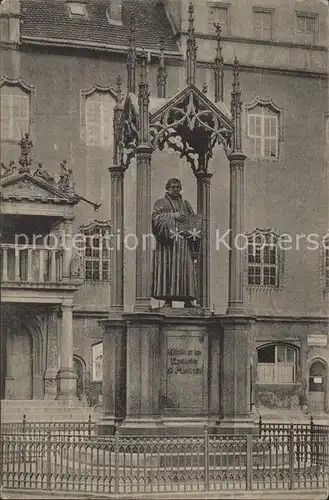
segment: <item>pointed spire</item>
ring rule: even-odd
[[[221,27],[219,23],[214,23],[216,34],[216,42],[217,40],[216,49],[216,54],[214,64],[215,89],[215,102],[223,101],[224,87],[224,70],[223,72],[224,60],[222,55],[221,34]]]
[[[194,26],[194,5],[190,1],[188,12],[189,13],[188,26],[187,47],[186,51],[187,69],[186,67],[187,72],[186,79],[187,85],[195,84],[196,59],[197,49],[195,33]]]
[[[233,65],[233,80],[231,98],[231,111],[232,117],[235,127],[233,149],[233,151],[242,151],[242,133],[241,114],[242,106],[239,75],[240,71],[239,62],[236,56]]]
[[[165,38],[161,37],[160,42],[160,59],[158,69],[157,81],[158,93],[158,97],[161,98],[165,98],[166,96],[167,69],[165,65],[164,54],[164,39]]]
[[[139,139],[140,145],[149,145],[149,88],[147,72],[147,54],[144,49],[141,54],[141,66],[139,88],[138,98],[139,106],[139,113],[140,127],[139,131],[140,135]]]
[[[113,154],[113,164],[116,166],[120,164],[120,127],[121,119],[123,108],[122,104],[124,99],[122,91],[122,80],[119,74],[116,81],[116,90],[115,88],[116,96],[116,106],[114,107],[113,122],[113,135],[114,139]]]
[[[130,25],[129,47],[128,52],[127,60],[128,82],[127,81],[128,88],[128,92],[132,92],[135,93],[136,89],[136,48],[135,33],[136,29],[135,28],[135,24],[133,20],[131,20]]]

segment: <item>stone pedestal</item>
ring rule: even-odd
[[[197,310],[162,308],[149,313],[126,313],[120,319],[110,319],[101,322],[103,327],[104,369],[104,402],[105,412],[103,420],[99,428],[101,433],[113,432],[115,426],[120,424],[120,434],[187,434],[202,433],[205,425],[215,430],[220,415],[220,338],[221,334],[220,320],[206,313],[203,309]]]
[[[126,429],[138,429],[142,432],[148,432],[160,425],[160,391],[161,369],[161,345],[160,332],[162,320],[162,316],[155,313],[143,314],[133,313],[124,315],[127,327],[127,376],[126,405],[126,417],[123,426]]]
[[[251,372],[250,367],[252,350],[251,349],[251,318],[245,317],[228,316],[222,319],[223,328],[221,336],[221,388],[220,393],[222,418],[219,428],[219,432],[225,432],[231,434],[242,433],[244,434],[252,432],[255,428],[254,419],[252,412],[251,397]]]
[[[119,316],[115,319],[105,320],[100,322],[103,327],[103,395],[104,413],[102,421],[99,426],[99,434],[105,434],[113,433],[116,426],[125,418],[126,410],[126,353],[127,341],[126,322]]]

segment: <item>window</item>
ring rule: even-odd
[[[266,106],[257,106],[248,112],[248,136],[250,140],[251,155],[255,157],[274,158],[278,158],[279,148],[278,149],[279,137],[278,131],[279,127],[278,113]]]
[[[19,87],[5,85],[1,87],[1,140],[12,140],[16,141],[20,140],[25,133],[29,131],[30,100],[29,95]]]
[[[267,345],[258,349],[257,354],[258,352],[257,377],[257,383],[272,384],[292,383],[296,382],[296,365],[297,359],[296,352],[296,348],[284,345],[276,344],[278,345]]]
[[[279,258],[278,236],[269,231],[261,232],[257,231],[248,236],[248,285],[254,285],[270,287],[278,287],[280,279],[280,268],[282,265]]]
[[[110,281],[110,250],[111,246],[110,229],[109,223],[99,223],[95,222],[90,224],[87,226],[82,226],[80,229],[85,236],[84,260],[85,268],[85,281],[99,282]]]
[[[265,10],[253,10],[253,18],[254,38],[261,40],[272,40],[272,29],[273,31],[272,22],[272,12]]]
[[[95,382],[102,382],[103,378],[103,343],[101,342],[92,346],[92,380]]]
[[[315,16],[308,15],[304,14],[297,14],[297,31],[300,33],[304,33],[314,35],[315,33]]]
[[[85,112],[86,144],[90,146],[105,146],[109,147],[112,143],[113,117],[114,100],[111,95],[101,92],[95,92],[85,99]]]
[[[227,7],[219,6],[215,4],[209,4],[208,18],[209,30],[213,31],[214,27],[214,23],[218,24],[221,26],[222,32],[221,30],[222,35],[226,35],[227,33],[228,17],[228,11]]]
[[[68,8],[69,12],[72,17],[76,17],[75,16],[80,18],[82,17],[86,17],[86,10],[85,5],[84,5],[80,3],[70,3],[69,5],[68,3]]]

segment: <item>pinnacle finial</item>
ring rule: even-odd
[[[215,28],[217,44],[216,45],[216,52],[214,64],[215,89],[215,102],[223,101],[224,85],[224,72],[223,70],[224,60],[222,55],[221,36],[222,29],[219,23],[214,23],[214,28]]]
[[[135,34],[135,23],[133,19],[131,19],[130,24],[129,47],[127,56],[128,84],[128,92],[132,92],[135,93],[136,81],[135,71],[136,69],[136,57]]]
[[[195,84],[196,55],[197,51],[196,40],[195,36],[194,23],[194,7],[191,1],[188,10],[189,15],[188,22],[187,48],[186,49],[187,71],[187,76],[186,80],[188,85]]]
[[[215,27],[217,45],[216,46],[216,57],[221,58],[222,56],[222,48],[221,44],[222,30],[221,25],[218,23],[214,23],[214,29]]]
[[[143,49],[140,56],[141,60],[141,68],[140,77],[140,81],[144,83],[146,82],[146,74],[147,58],[147,54],[145,50],[146,49]]]
[[[164,53],[164,46],[165,42],[164,37],[160,37],[160,58],[159,62],[157,78],[158,96],[160,98],[164,98],[166,95],[167,70],[165,66]]]
[[[121,75],[118,75],[116,81],[116,100],[119,105],[121,103],[123,99],[122,90],[122,80]]]
[[[191,26],[191,22],[193,26],[194,18],[193,16],[194,12],[194,6],[192,2],[190,1],[188,9],[189,19],[189,23]]]
[[[160,39],[160,64],[163,68],[164,66],[164,54],[165,40],[163,36],[161,36]]]
[[[235,57],[233,65],[233,91],[238,92],[239,90],[240,84],[239,75],[240,71],[240,67],[239,62],[237,57]]]

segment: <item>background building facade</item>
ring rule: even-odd
[[[249,242],[245,249],[245,288],[249,313],[256,317],[253,329],[254,354],[252,360],[254,403],[261,413],[309,411],[313,413],[328,411],[328,325],[329,249],[321,240],[328,232],[328,149],[329,137],[328,74],[328,6],[322,1],[275,0],[217,1],[203,0],[195,3],[195,27],[198,47],[196,81],[212,99],[214,94],[213,65],[216,41],[213,22],[221,24],[225,67],[224,102],[230,102],[232,64],[235,56],[239,57],[243,107],[243,150],[248,157],[245,170],[245,226]],[[34,143],[34,155],[53,175],[64,158],[73,171],[77,194],[102,204],[95,221],[91,208],[81,203],[76,207],[73,232],[86,234],[87,242],[84,258],[84,284],[74,294],[74,359],[79,375],[78,392],[87,392],[91,403],[96,403],[101,384],[100,372],[102,332],[97,320],[108,317],[111,280],[109,269],[110,254],[102,246],[102,240],[111,230],[109,167],[112,163],[114,98],[117,76],[121,75],[123,92],[126,88],[126,62],[131,20],[135,19],[137,52],[146,49],[151,87],[151,108],[157,104],[157,79],[160,51],[160,38],[164,37],[164,51],[167,73],[166,96],[170,97],[185,84],[184,59],[188,18],[188,2],[184,0],[152,1],[89,0],[72,2],[61,0],[9,0],[1,5],[1,160],[7,165],[18,157],[17,143],[28,130]],[[229,216],[229,168],[224,153],[218,147],[211,161],[211,303],[216,314],[224,314],[227,302],[228,264],[227,232]],[[151,195],[154,201],[161,196],[168,177],[180,177],[186,197],[193,203],[196,198],[196,186],[188,164],[170,150],[155,153]],[[126,234],[133,233],[135,226],[135,165],[126,172]],[[125,257],[127,276],[125,296],[128,311],[133,306],[135,252],[127,249]],[[89,245],[92,235],[97,247]],[[134,246],[132,237],[126,246]]]

